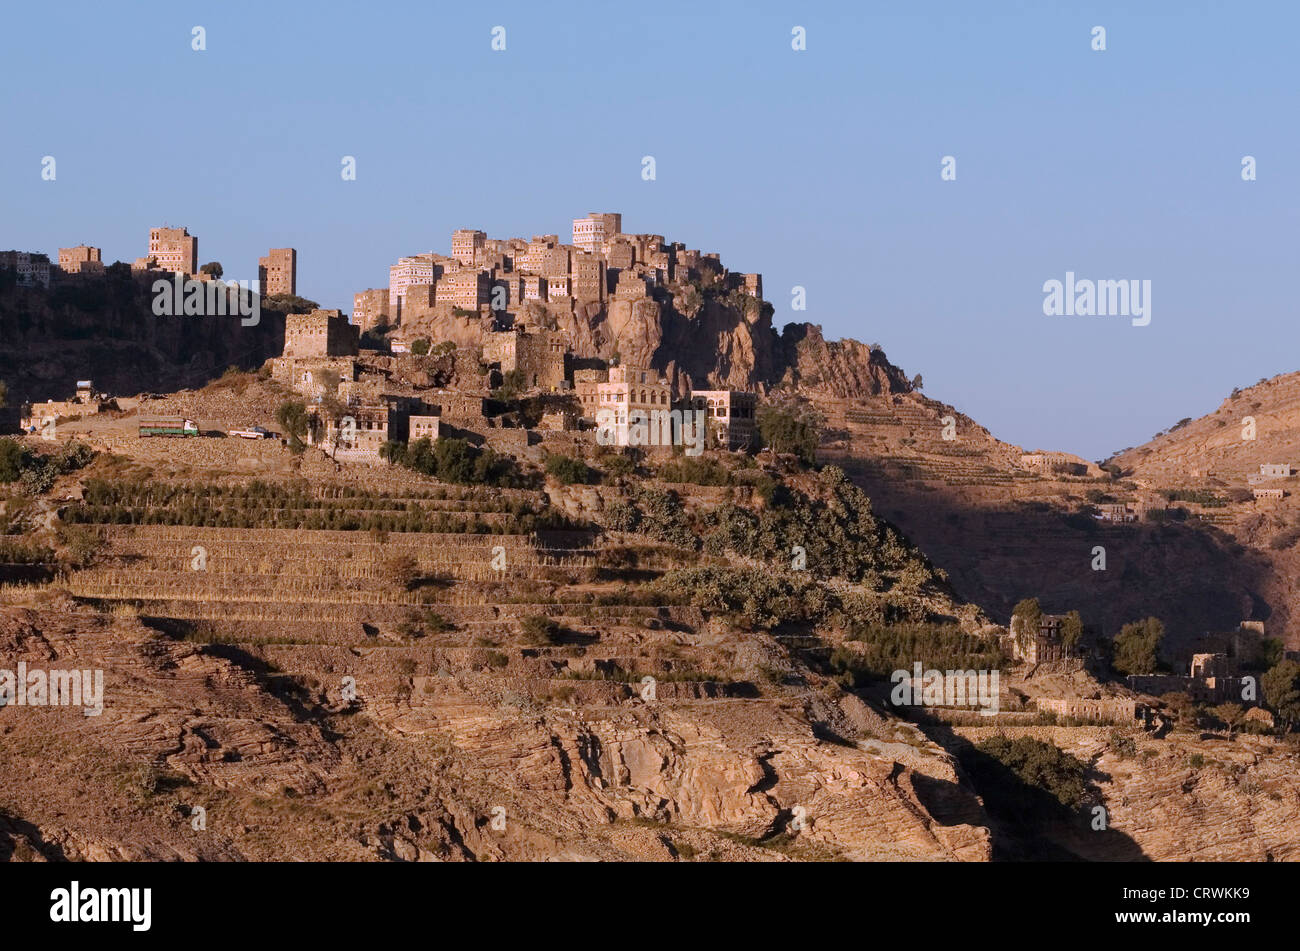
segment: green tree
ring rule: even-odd
[[[301,452],[304,446],[303,439],[307,431],[309,419],[306,407],[302,402],[294,401],[284,402],[277,410],[276,419],[284,429],[290,441],[291,448],[296,452]]]
[[[1245,720],[1245,709],[1238,703],[1227,702],[1216,706],[1210,711],[1216,718],[1227,726],[1230,738]]]
[[[1158,662],[1158,650],[1165,631],[1163,623],[1157,618],[1149,617],[1142,621],[1125,624],[1114,640],[1113,647],[1112,665],[1120,674],[1131,675],[1149,674],[1155,672]]]
[[[1081,618],[1077,610],[1072,610],[1066,614],[1062,622],[1060,631],[1062,644],[1066,649],[1072,651],[1077,648],[1082,638],[1083,628]]]
[[[27,451],[20,443],[13,439],[3,438],[0,442],[0,482],[7,483],[17,481],[22,474],[28,455]]]
[[[202,265],[200,269],[200,273],[209,275],[215,279],[221,279],[224,273],[223,268],[220,262],[213,261]]]
[[[776,453],[793,454],[809,465],[814,464],[819,438],[816,421],[808,416],[773,407],[766,407],[758,413],[758,427],[760,438],[764,446]]]
[[[1300,664],[1290,660],[1283,660],[1262,675],[1260,682],[1266,703],[1273,711],[1288,731],[1300,718]]]
[[[1027,737],[1013,739],[1003,736],[994,736],[978,744],[977,750],[1015,775],[1025,786],[1025,790],[1002,793],[1021,808],[1042,809],[1037,797],[1028,794],[1034,791],[1050,797],[1061,808],[1076,809],[1086,801],[1088,792],[1086,779],[1087,769],[1082,762],[1052,744]],[[976,772],[995,778],[998,773],[976,759]]]
[[[410,346],[410,351],[413,355],[420,356],[424,356],[428,354],[430,350],[430,342],[428,338],[421,337],[414,340]]]
[[[503,401],[513,400],[528,389],[526,374],[518,369],[503,374],[501,386],[492,394],[494,398]]]
[[[1040,629],[1043,613],[1037,598],[1026,598],[1019,601],[1013,610],[1012,615],[1013,626],[1016,630],[1016,643],[1022,651],[1027,650]]]
[[[1195,728],[1196,722],[1196,710],[1191,698],[1185,693],[1174,691],[1161,695],[1160,699],[1171,716],[1175,719],[1177,726],[1189,729]]]

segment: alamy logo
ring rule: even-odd
[[[632,410],[625,415],[622,411],[602,407],[596,414],[598,444],[624,446],[686,446],[685,455],[697,456],[704,452],[707,426],[707,410]]]
[[[50,894],[51,901],[50,920],[57,923],[98,922],[130,922],[134,931],[141,932],[151,930],[151,888],[81,888],[78,881],[73,880],[68,888],[56,888]]]
[[[151,286],[154,296],[152,311],[157,316],[241,316],[241,326],[256,326],[260,321],[260,297],[258,281],[184,280],[178,272],[171,281],[159,279]]]
[[[0,706],[81,706],[85,716],[99,716],[103,711],[103,670],[28,669],[26,662],[19,662],[16,671],[0,668]]]
[[[999,713],[999,686],[1000,672],[996,670],[924,670],[921,662],[915,662],[912,672],[905,669],[895,670],[890,677],[895,686],[890,695],[893,706],[946,706],[951,707],[978,706],[980,715],[990,716]]]
[[[1132,317],[1132,326],[1147,326],[1151,320],[1151,280],[1076,280],[1074,272],[1067,271],[1064,283],[1054,279],[1047,280],[1042,287],[1044,294],[1043,313],[1048,316],[1119,316]]]

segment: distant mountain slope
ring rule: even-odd
[[[1226,485],[1244,485],[1247,477],[1259,473],[1261,464],[1288,463],[1300,467],[1300,371],[1275,377],[1229,395],[1213,413],[1172,428],[1143,445],[1122,452],[1111,460],[1136,478],[1157,485],[1181,485],[1196,479],[1216,480]],[[1254,420],[1254,439],[1243,437],[1251,435],[1248,422]]]

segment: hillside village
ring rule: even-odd
[[[1229,549],[1218,514],[1288,523],[1294,469],[1276,440],[1238,498],[1183,494],[1127,456],[1099,462],[1004,444],[954,408],[926,397],[875,346],[823,341],[815,328],[775,335],[760,278],[657,235],[623,233],[617,213],[574,219],[571,244],[553,235],[497,240],[471,229],[453,233],[450,253],[402,257],[383,286],[358,292],[351,317],[298,297],[295,249],[275,249],[259,262],[259,288],[286,305],[277,352],[177,392],[100,392],[95,379],[69,379],[67,400],[25,394],[5,498],[3,646],[15,657],[54,652],[105,666],[113,705],[79,738],[51,718],[8,724],[11,752],[31,748],[45,729],[173,778],[113,778],[151,806],[97,829],[74,796],[42,805],[14,778],[0,783],[38,828],[72,822],[64,855],[226,858],[275,855],[287,840],[295,857],[751,859],[1043,857],[1296,857],[1293,713],[1243,689],[1297,659],[1284,587],[1269,588],[1271,616],[1232,588],[1210,612],[1195,603],[1158,630],[1144,621],[1163,591],[1122,563],[1127,549],[1171,536],[1201,561],[1181,580],[1203,587]],[[1020,827],[983,757],[1025,738],[1093,769],[1043,826]],[[941,695],[914,708],[891,701],[890,674],[916,664],[919,696],[931,669],[1002,672],[994,705]],[[128,278],[143,288],[169,275],[219,282],[186,229],[156,228]],[[8,269],[24,293],[105,279],[98,249],[83,246]],[[197,801],[240,818],[220,839],[195,836],[158,816]],[[1102,803],[1112,819],[1108,837],[1059,822]],[[485,821],[498,805],[520,820],[499,836]],[[743,342],[746,360],[720,361],[713,341]],[[710,343],[689,347],[680,329],[693,318]],[[816,817],[807,831],[789,831],[796,806]],[[1117,570],[1089,568],[1100,544]]]

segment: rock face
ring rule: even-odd
[[[76,380],[90,378],[103,393],[126,394],[149,390],[174,390],[203,384],[231,365],[254,367],[283,350],[284,315],[264,308],[256,325],[243,326],[240,317],[154,316],[149,283],[115,272],[99,282],[47,290],[11,287],[0,289],[0,357],[6,368],[4,377],[9,387],[9,406],[15,408],[23,400],[63,399],[70,395]]]
[[[808,710],[788,702],[691,699],[691,684],[664,683],[664,703],[643,703],[622,685],[582,682],[589,695],[559,706],[530,701],[521,674],[547,666],[521,657],[493,677],[478,676],[443,651],[412,691],[401,674],[423,651],[399,648],[283,648],[272,660],[238,648],[173,641],[134,620],[113,619],[66,604],[43,610],[7,609],[0,614],[0,666],[105,670],[104,713],[88,718],[75,708],[0,708],[0,799],[0,856],[40,860],[229,859],[532,860],[546,859],[669,860],[705,851],[717,858],[989,859],[990,847],[980,805],[949,757],[936,747],[831,744],[815,735]],[[287,663],[316,669],[325,680],[353,675],[362,692],[363,714],[274,672]],[[783,832],[798,833],[798,849],[787,851],[759,843]],[[205,810],[202,829],[193,820],[199,806]]]
[[[911,392],[912,388],[902,371],[890,364],[883,352],[853,340],[826,341],[819,326],[805,323],[787,325],[779,335],[773,327],[769,305],[742,307],[722,297],[706,297],[689,314],[679,311],[670,299],[611,300],[604,306],[578,303],[573,314],[560,318],[556,327],[568,335],[575,353],[610,360],[616,356],[625,364],[653,367],[678,380],[680,388],[729,388],[767,392],[776,388],[799,394],[852,399]],[[446,337],[464,344],[481,343],[472,327],[464,327]],[[549,322],[525,310],[518,318],[526,324]]]

